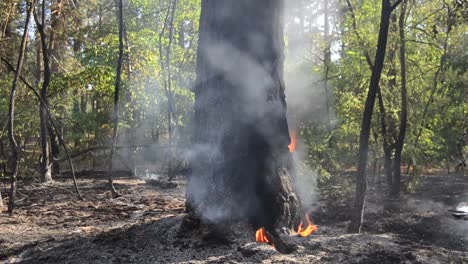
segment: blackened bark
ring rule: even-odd
[[[15,204],[16,190],[18,167],[18,146],[14,134],[14,122],[15,102],[15,98],[18,80],[19,80],[26,48],[28,36],[28,31],[30,18],[33,11],[34,2],[32,1],[28,3],[28,9],[20,48],[18,58],[15,75],[13,81],[9,101],[8,124],[8,135],[12,152],[12,169],[11,184],[9,201],[8,208],[8,213],[13,214]]]
[[[123,60],[123,52],[124,48],[123,39],[123,26],[124,28],[123,19],[123,5],[122,0],[118,0],[118,9],[119,47],[119,51],[116,70],[115,88],[114,95],[114,100],[113,123],[113,127],[112,146],[110,152],[108,166],[108,181],[111,191],[113,199],[120,196],[114,186],[112,176],[114,155],[115,153],[117,141],[117,136],[119,120],[119,96],[121,80],[121,76]]]
[[[202,4],[197,61],[197,81],[195,89],[195,107],[193,140],[195,153],[187,188],[187,209],[191,215],[205,223],[221,224],[230,221],[247,221],[255,228],[264,227],[269,231],[282,227],[293,228],[298,222],[299,202],[294,192],[291,179],[292,169],[292,157],[288,150],[290,141],[286,116],[286,107],[283,77],[284,44],[283,35],[283,0],[237,0],[203,0]]]
[[[391,16],[392,8],[390,0],[382,0],[381,16],[380,25],[377,48],[375,56],[369,88],[365,104],[365,107],[362,120],[360,136],[359,155],[357,167],[357,172],[356,191],[353,211],[351,217],[351,221],[347,231],[357,233],[361,232],[365,203],[365,199],[367,188],[367,178],[366,171],[368,154],[370,131],[373,109],[385,58],[390,16]]]
[[[391,193],[393,197],[397,198],[400,196],[401,186],[401,159],[404,143],[406,131],[407,121],[407,99],[406,76],[406,60],[405,33],[404,31],[406,11],[406,2],[404,2],[401,8],[399,20],[399,29],[400,45],[399,54],[400,60],[401,82],[401,106],[399,132],[397,140],[395,144],[395,153],[393,167],[393,184]]]

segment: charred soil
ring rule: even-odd
[[[47,185],[32,185],[19,188],[18,207],[12,217],[4,213],[0,214],[0,262],[11,263],[466,263],[468,259],[468,221],[454,218],[447,211],[468,196],[468,177],[424,176],[422,185],[412,194],[405,194],[399,213],[384,213],[381,208],[382,194],[377,188],[370,191],[364,234],[346,234],[348,202],[334,203],[323,197],[312,220],[318,224],[318,230],[308,237],[290,237],[298,248],[291,254],[280,254],[272,246],[255,242],[255,230],[240,223],[225,227],[230,239],[223,243],[207,242],[195,234],[181,235],[178,231],[184,215],[184,181],[180,178],[172,189],[152,185],[142,180],[122,176],[115,179],[115,184],[122,196],[112,200],[104,177],[93,177],[89,175],[78,180],[86,200],[80,201],[75,199],[71,182],[63,180]]]

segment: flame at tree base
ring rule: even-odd
[[[300,236],[304,237],[308,236],[318,229],[318,227],[317,226],[312,224],[312,222],[311,222],[308,214],[306,214],[307,226],[306,228],[303,228],[303,225],[302,220],[298,227],[297,234]]]
[[[303,222],[300,223],[297,230],[297,235],[302,237],[306,237],[310,235],[318,229],[318,227],[312,223],[310,219],[308,214],[306,214],[306,216],[307,226],[304,228]],[[255,237],[257,242],[262,243],[266,243],[271,245],[274,246],[269,240],[266,234],[266,231],[264,227],[262,227],[256,231],[256,233]]]
[[[256,231],[256,241],[258,242],[265,243],[269,243],[269,241],[266,235],[265,227],[264,229],[263,227],[261,228]]]

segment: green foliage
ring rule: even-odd
[[[429,1],[418,3],[408,2],[408,10],[404,30],[405,34],[408,100],[408,124],[403,152],[403,166],[411,162],[412,181],[407,185],[410,190],[418,181],[418,176],[424,173],[426,168],[441,168],[452,167],[466,149],[463,136],[466,131],[467,96],[466,98],[468,54],[464,44],[467,40],[466,31],[466,22],[463,17],[463,9],[455,2]],[[332,94],[331,99],[334,116],[331,124],[313,121],[312,117],[305,117],[300,122],[300,134],[309,149],[307,163],[319,171],[320,181],[332,183],[344,171],[355,169],[358,148],[361,119],[371,71],[366,58],[366,53],[372,60],[376,50],[381,1],[351,1],[352,11],[344,1],[343,6],[329,13],[331,21],[339,21],[332,25],[328,39],[324,38],[323,26],[314,20],[306,18],[305,25],[310,24],[303,39],[313,51],[320,51],[315,56],[323,59],[308,60],[299,67],[286,66],[286,70],[290,73],[299,69],[322,80],[325,75],[324,69],[328,69],[327,76],[334,76],[327,83]],[[386,114],[385,122],[388,130],[390,144],[394,143],[399,130],[399,121],[401,108],[400,87],[401,77],[399,55],[400,42],[397,23],[401,8],[396,8],[390,27],[386,59],[380,83]],[[375,161],[382,166],[383,160],[380,112],[376,105],[372,125],[370,155],[370,163]],[[327,66],[322,53],[327,40],[334,58]],[[289,33],[288,48],[293,47],[296,35]],[[323,85],[323,81],[313,83],[314,87]],[[312,7],[316,2],[309,1]],[[322,11],[321,6],[315,8]],[[300,17],[300,11],[296,18]]]
[[[297,74],[308,76],[306,88],[314,89],[320,97],[325,97],[322,87],[326,86],[331,117],[325,122],[324,106],[314,114],[295,116],[298,132],[308,149],[305,163],[317,170],[322,184],[338,182],[343,172],[354,169],[359,142],[360,124],[371,71],[365,56],[373,58],[377,41],[381,0],[361,1],[349,0],[353,7],[354,17],[344,1],[334,4],[328,3],[329,32],[324,33],[324,1],[306,0],[286,20],[286,76]],[[119,134],[123,144],[167,143],[169,97],[174,99],[174,117],[171,124],[175,129],[175,142],[183,144],[190,142],[190,130],[193,111],[194,95],[191,89],[195,82],[196,54],[201,0],[178,0],[174,18],[172,43],[169,32],[168,16],[171,1],[129,0],[124,7],[125,35],[125,55],[123,68]],[[409,2],[405,26],[408,86],[408,127],[403,156],[404,163],[413,162],[411,173],[415,175],[423,174],[425,166],[444,167],[457,161],[466,148],[463,138],[466,129],[468,66],[466,23],[463,10],[457,2],[436,1]],[[54,49],[51,54],[52,77],[48,97],[53,114],[64,134],[66,142],[75,150],[108,143],[112,119],[111,115],[118,47],[116,3],[102,0],[83,0],[78,4],[64,3],[59,23],[52,25],[50,16],[46,20],[46,31],[55,33]],[[398,53],[400,42],[395,19],[390,28],[386,60],[380,84],[384,101],[390,144],[395,141],[394,135],[398,132],[401,107],[400,88],[400,64]],[[24,5],[19,1],[5,1],[0,3],[0,27],[10,29],[8,38],[0,40],[0,55],[14,64],[24,15]],[[21,82],[18,93],[15,129],[20,145],[37,139],[38,133],[38,102]],[[39,88],[42,80],[37,78],[40,67],[36,60],[38,45],[35,29],[31,29],[30,42],[23,75],[27,81]],[[5,123],[13,74],[2,63],[0,72],[0,125]],[[382,139],[379,110],[376,106],[372,125],[371,154],[382,164]],[[0,129],[0,140],[7,146],[6,133]],[[290,113],[295,114],[296,106],[288,103]],[[330,47],[330,60],[325,59],[326,48]],[[48,16],[54,5],[46,5]],[[3,26],[9,13],[9,27]],[[306,44],[298,48],[298,39]],[[167,93],[165,88],[169,84],[171,92]],[[397,19],[400,11],[397,7],[395,14]]]

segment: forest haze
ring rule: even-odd
[[[432,263],[424,245],[434,252],[434,262],[465,263],[468,259],[468,180],[466,176],[468,92],[468,2],[460,0],[205,0],[71,0],[2,0],[0,4],[0,200],[0,229],[0,260],[37,263],[93,260],[54,258],[61,247],[82,245],[83,253],[97,243],[94,258],[110,235],[122,239],[131,234],[144,241],[146,232],[160,237],[153,243],[176,250],[185,245],[198,262],[207,263],[214,254],[222,264],[239,253],[235,263],[254,262],[399,263]],[[184,256],[148,255],[152,251],[145,248],[123,260],[121,251],[110,254],[110,262],[187,262]],[[216,247],[227,241],[241,243],[235,254]],[[263,247],[294,254],[291,260],[264,252]],[[261,229],[264,234],[260,248],[250,244]],[[214,247],[192,241],[198,237],[209,238]],[[306,238],[301,236],[305,222],[314,233]],[[15,229],[32,230],[15,241]],[[65,235],[80,229],[75,241]],[[49,247],[41,253],[35,246],[43,243]],[[431,225],[441,226],[441,230],[428,233]],[[103,223],[110,221],[117,227],[106,229]],[[76,219],[65,221],[60,211]],[[113,247],[127,249],[127,241]],[[74,222],[57,231],[62,222]],[[348,256],[340,255],[343,250],[355,252]],[[353,247],[368,243],[357,251]]]

